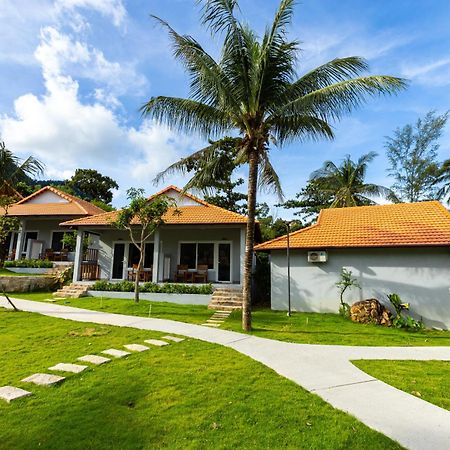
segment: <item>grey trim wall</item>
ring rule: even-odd
[[[338,312],[339,302],[339,292],[335,285],[338,280],[342,267],[352,270],[362,289],[354,289],[345,297],[348,304],[361,299],[376,298],[388,304],[386,295],[394,292],[400,295],[402,300],[411,304],[411,314],[417,318],[422,317],[427,326],[450,329],[450,247],[441,248],[424,248],[345,249],[332,249],[328,251],[329,258],[327,263],[307,263],[307,250],[291,250],[291,300],[293,309],[298,311],[321,312]],[[271,304],[273,310],[287,310],[287,267],[285,251],[277,250],[271,252]]]
[[[178,294],[156,293],[140,293],[139,297],[142,300],[162,302],[169,302],[179,304],[204,305],[208,305],[211,299],[212,295],[194,294]],[[90,290],[87,292],[88,296],[97,297],[128,299],[134,299],[134,292],[123,292],[101,291],[92,291]]]

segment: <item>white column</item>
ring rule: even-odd
[[[25,236],[25,222],[23,219],[20,223],[20,227],[18,233],[18,237],[16,246],[15,259],[16,260],[17,260],[21,259],[21,255],[24,244]]]
[[[244,277],[244,263],[245,259],[246,241],[246,227],[241,227],[240,234],[240,285],[244,284],[243,283]]]
[[[160,259],[159,255],[160,251],[160,234],[159,229],[157,229],[154,234],[154,242],[153,263],[152,280],[153,284],[158,282],[159,268]]]
[[[73,276],[73,282],[75,283],[79,281],[80,281],[81,275],[81,267],[83,259],[83,231],[79,230],[78,229],[77,233],[75,253],[74,261]]]

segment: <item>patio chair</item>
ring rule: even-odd
[[[53,250],[53,249],[49,248],[51,249],[45,249],[44,255],[44,259],[52,261],[56,260],[55,259],[55,254]]]
[[[193,275],[193,279],[194,283],[200,282],[203,283],[207,283],[208,279],[208,265],[198,265],[196,271]]]
[[[177,269],[174,276],[174,281],[177,282],[186,282],[186,277],[188,270],[188,265],[177,265]]]
[[[68,255],[69,251],[66,249],[62,249],[59,256],[60,257],[60,261],[68,261]]]

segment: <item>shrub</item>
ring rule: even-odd
[[[410,316],[402,316],[403,311],[408,311],[410,307],[409,303],[403,303],[399,295],[394,293],[387,295],[388,298],[394,308],[396,312],[395,316],[392,315],[392,323],[394,327],[399,328],[403,328],[407,329],[411,331],[419,331],[423,329],[424,325],[422,321],[418,321]]]
[[[16,268],[50,268],[54,267],[52,261],[47,260],[33,259],[21,259],[19,260],[9,261],[5,261],[4,266],[5,268],[9,267]]]
[[[352,271],[349,270],[343,267],[340,276],[340,280],[335,284],[338,288],[340,292],[340,301],[339,314],[346,318],[350,318],[350,305],[344,301],[344,294],[346,290],[354,287],[359,288],[360,287],[356,279],[352,275]]]
[[[141,285],[140,290],[141,293],[157,293],[180,294],[201,294],[208,295],[212,293],[213,289],[211,284],[199,285],[190,285],[169,283],[163,284],[159,284],[148,282]],[[129,281],[123,281],[115,283],[104,280],[100,280],[95,282],[91,289],[91,290],[96,291],[127,292],[134,292],[134,283]]]

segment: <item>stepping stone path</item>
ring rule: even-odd
[[[66,379],[65,378],[65,377],[49,374],[37,373],[26,378],[21,380],[23,382],[28,382],[33,383],[37,385],[50,386],[58,383]]]
[[[169,343],[161,340],[153,339],[149,339],[144,341],[146,342],[146,343],[157,346],[164,346],[169,345]]]
[[[88,368],[88,366],[75,364],[59,363],[54,366],[50,367],[49,370],[56,371],[68,372],[75,373],[79,373],[83,371]]]
[[[4,386],[0,388],[0,399],[2,399],[9,403],[14,400],[32,395],[32,393],[23,389],[18,388],[11,386]]]
[[[112,356],[116,358],[121,358],[129,355],[132,353],[124,351],[115,349],[107,349],[107,350],[100,352],[107,355]]]
[[[171,340],[169,341],[178,342],[176,343],[184,341],[184,338],[181,338],[173,336],[163,336],[162,339]]]
[[[105,363],[107,363],[111,361],[111,359],[102,356],[94,355],[86,355],[79,358],[78,359],[79,361],[86,362],[96,365],[101,365]]]
[[[217,328],[230,316],[231,312],[232,311],[223,311],[217,310],[203,325],[205,326]]]
[[[124,347],[131,351],[137,352],[141,352],[149,350],[149,347],[143,345],[137,344],[127,344],[129,345],[124,345]]]

